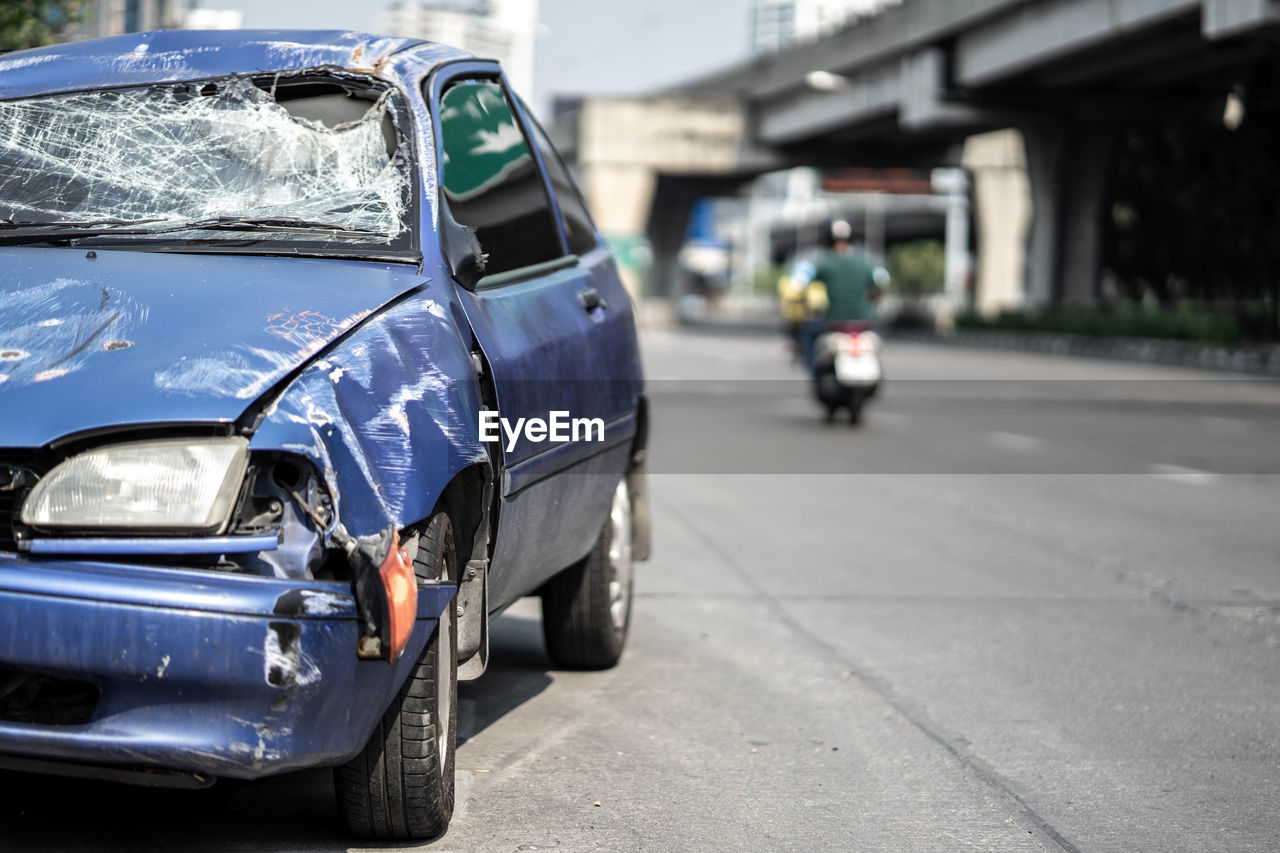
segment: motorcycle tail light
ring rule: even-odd
[[[847,335],[843,343],[845,352],[849,355],[855,357],[860,357],[871,351],[870,343],[860,334]]]

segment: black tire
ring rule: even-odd
[[[548,652],[556,666],[575,669],[606,669],[616,665],[622,653],[629,628],[633,587],[633,566],[631,548],[631,501],[627,483],[624,477],[616,489],[610,513],[590,553],[582,560],[553,577],[542,589],[543,632]]]
[[[859,426],[862,420],[863,409],[865,402],[865,397],[861,394],[855,393],[848,406],[849,423],[854,426]]]
[[[444,613],[411,673],[358,756],[333,771],[339,810],[349,831],[360,837],[376,839],[430,839],[444,834],[453,813],[457,711],[457,616],[452,602]],[[453,532],[449,517],[439,512],[419,528],[420,536],[414,568],[420,583],[427,580],[458,578]]]

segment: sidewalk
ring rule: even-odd
[[[960,330],[947,334],[928,332],[884,330],[885,336],[892,339],[935,343],[939,345],[1039,353],[1069,357],[1098,358],[1242,373],[1280,378],[1280,345],[1260,345],[1231,348],[1180,341],[1130,338],[1098,338],[1060,334],[974,330]],[[696,332],[748,334],[780,334],[781,322],[776,313],[753,301],[749,306],[725,305],[724,309],[693,319],[680,319],[674,305],[664,299],[641,300],[636,306],[640,328],[666,330],[680,328]]]
[[[1060,334],[969,330],[959,330],[947,335],[917,332],[888,333],[889,337],[905,340],[935,342],[943,345],[1041,353],[1055,355],[1122,360],[1280,377],[1280,345],[1261,345],[1232,348],[1181,341],[1131,338],[1098,338]]]

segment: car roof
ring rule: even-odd
[[[312,68],[340,68],[358,72],[381,75],[385,63],[394,55],[429,43],[418,39],[387,37],[358,32],[333,30],[157,30],[31,49],[0,55],[0,100],[41,94],[243,74],[295,71]],[[451,49],[441,51],[441,59],[456,58],[461,52]]]

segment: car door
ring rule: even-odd
[[[440,218],[442,230],[459,226],[484,259],[479,278],[458,289],[459,300],[488,366],[500,417],[506,422],[500,438],[501,479],[498,529],[491,566],[489,597],[491,611],[500,609],[587,553],[602,526],[618,476],[624,474],[636,425],[628,364],[622,372],[615,363],[619,349],[602,333],[613,311],[630,311],[630,303],[612,292],[602,293],[591,273],[569,250],[541,162],[499,73],[494,66],[471,62],[431,81],[431,100],[440,148]],[[509,429],[536,419],[548,423],[558,411],[567,420],[588,422],[560,437],[526,429],[513,436]]]
[[[608,383],[592,391],[596,396],[609,395],[609,400],[599,403],[616,412],[633,411],[643,387],[633,301],[622,282],[609,250],[596,229],[572,177],[547,136],[522,101],[517,100],[526,128],[549,181],[552,199],[559,215],[569,254],[578,259],[572,268],[579,281],[579,292],[595,293],[604,309],[591,314],[593,321],[588,328],[588,350],[595,358],[604,360],[610,370]]]

